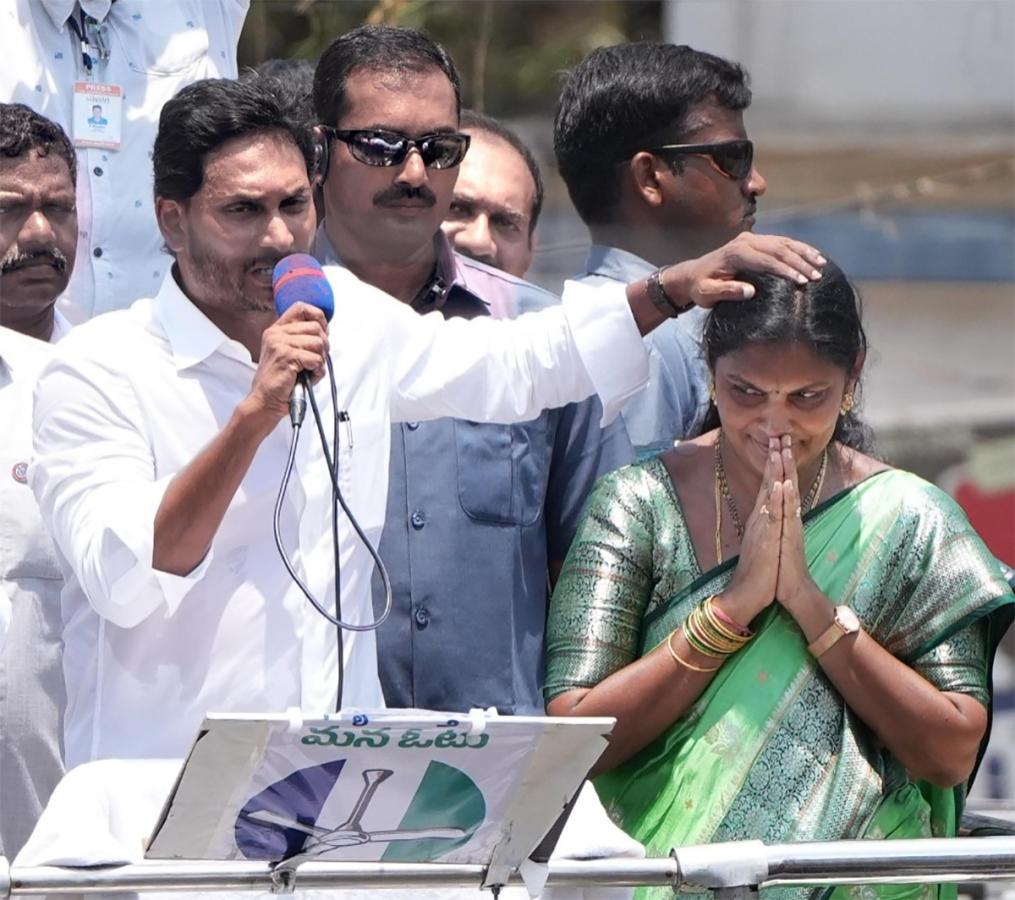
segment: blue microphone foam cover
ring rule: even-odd
[[[334,295],[330,284],[319,262],[308,254],[296,253],[285,257],[277,263],[273,271],[273,290],[276,311],[280,316],[296,302],[302,302],[319,308],[330,322],[334,312]]]

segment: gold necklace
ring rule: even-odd
[[[721,450],[722,431],[714,444],[717,491],[722,495],[730,514],[739,538],[743,539],[744,527],[739,515],[737,507],[729,486],[725,468],[723,462]]]
[[[721,540],[722,503],[724,499],[734,525],[739,540],[743,540],[744,528],[735,501],[730,490],[721,452],[722,431],[721,430],[714,444],[715,470],[715,486],[714,490],[716,527],[715,534],[715,544],[717,565],[722,563]],[[808,492],[801,504],[801,514],[808,512],[820,494],[826,474],[828,454],[826,447],[822,452],[819,468]]]
[[[805,513],[809,511],[820,494],[825,477],[828,456],[826,447],[822,452],[822,456],[818,471],[809,491],[801,505],[801,513]]]

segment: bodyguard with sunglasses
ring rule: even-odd
[[[601,430],[602,406],[595,397],[546,412],[522,424],[494,424],[447,418],[392,426],[388,501],[380,550],[393,583],[392,615],[377,634],[379,669],[386,702],[391,706],[457,710],[494,706],[503,714],[542,714],[543,630],[548,603],[547,572],[561,566],[586,497],[599,476],[633,460],[633,451],[619,420]],[[318,242],[319,259],[343,265],[421,312],[437,310],[446,318],[509,317],[559,304],[558,298],[505,272],[456,253],[439,225],[449,211],[460,166],[470,138],[459,132],[458,74],[446,52],[428,37],[409,29],[365,26],[339,38],[321,55],[316,78],[317,114],[328,142],[328,168],[323,186],[326,214]],[[375,608],[383,609],[384,596],[375,578]]]
[[[753,229],[757,200],[767,185],[753,163],[753,146],[744,129],[743,111],[752,100],[745,73],[739,65],[689,47],[655,43],[635,43],[597,49],[569,73],[557,108],[554,143],[559,169],[578,213],[589,228],[593,243],[579,280],[591,284],[630,281],[647,276],[659,266],[698,257]],[[661,451],[678,439],[698,435],[708,407],[708,376],[697,341],[701,318],[693,312],[656,330],[650,337],[650,385],[624,408],[623,416],[633,444],[642,456]]]

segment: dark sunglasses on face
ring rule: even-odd
[[[324,127],[327,134],[345,143],[356,160],[369,166],[388,167],[401,164],[412,149],[417,149],[425,166],[439,170],[453,168],[460,164],[470,146],[470,135],[455,132],[427,134],[415,139],[398,132],[366,129],[356,130],[342,130],[331,127]]]
[[[739,181],[751,175],[753,163],[753,143],[746,139],[712,143],[692,144],[668,144],[642,148],[648,152],[662,156],[670,156],[687,155],[704,157],[718,171],[725,176]]]

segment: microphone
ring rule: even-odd
[[[288,458],[274,509],[273,530],[277,550],[290,577],[316,611],[337,628],[337,710],[342,706],[344,672],[344,653],[343,630],[362,632],[375,630],[389,617],[393,601],[391,582],[382,560],[345,501],[339,488],[338,473],[339,451],[338,422],[349,422],[348,412],[338,410],[337,389],[330,356],[326,358],[335,417],[335,428],[332,441],[333,453],[329,453],[328,441],[310,383],[309,372],[303,370],[298,377],[298,386],[290,400],[290,417],[293,427]],[[313,595],[295,569],[286,552],[281,533],[281,510],[294,463],[299,436],[308,401],[312,409],[325,461],[328,466],[332,488],[332,536],[335,573],[335,614],[330,613]],[[383,612],[370,624],[347,623],[342,618],[338,510],[340,506],[350,525],[373,559],[384,586],[385,604]],[[334,294],[319,262],[308,254],[296,253],[283,258],[274,266],[272,283],[276,311],[280,317],[295,303],[304,302],[319,308],[330,323],[334,310]]]
[[[276,312],[280,316],[295,303],[302,302],[319,308],[323,313],[329,322],[334,314],[334,295],[330,284],[319,262],[309,254],[295,253],[282,258],[274,267],[272,282]],[[308,371],[304,370],[297,376],[302,390],[295,390],[290,400],[290,418],[294,427],[301,425],[307,409],[307,393],[311,388]]]

